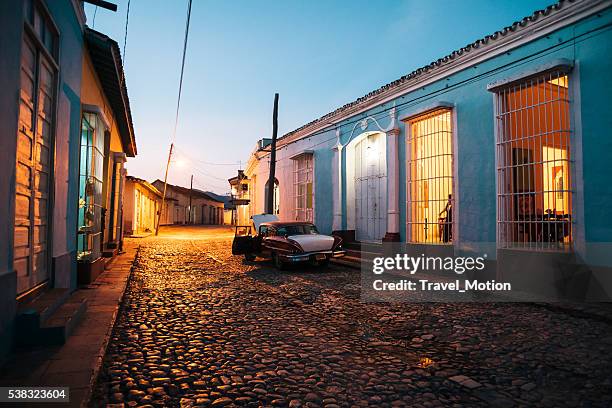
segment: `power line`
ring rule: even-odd
[[[188,5],[188,9],[186,21],[184,42],[183,49],[180,78],[179,83],[177,103],[174,128],[171,136],[171,140],[164,181],[164,188],[160,210],[158,213],[158,220],[155,233],[156,237],[159,231],[159,227],[161,220],[161,215],[164,208],[167,185],[168,172],[170,163],[178,124],[180,104],[182,89],[183,78],[187,45],[189,31],[191,12],[192,4],[192,0],[189,0]],[[127,34],[127,22],[126,24],[126,36]]]
[[[95,22],[98,9],[98,7],[96,4],[93,17],[92,26],[92,28],[96,29],[95,28]]]
[[[183,150],[175,146],[175,149],[179,151],[183,155],[187,157],[192,161],[195,161],[205,165],[222,166],[238,166],[240,162],[232,163],[217,163],[205,161],[198,159],[195,158],[189,154],[188,154]]]
[[[375,118],[375,119],[384,117],[391,109],[395,108],[397,113],[403,112],[427,99],[444,94],[451,91],[460,86],[472,83],[500,72],[503,72],[511,68],[516,64],[520,65],[549,54],[555,52],[559,49],[567,48],[573,46],[574,38],[552,46],[546,49],[547,53],[538,52],[524,57],[520,59],[482,73],[474,77],[468,78],[441,89],[437,89],[426,94],[414,97],[398,104],[394,106],[393,105],[376,112],[369,115],[365,112],[354,114],[348,117],[355,119],[333,123],[328,123],[324,128],[308,134],[297,139],[283,144],[276,149],[279,150],[286,148],[291,145],[309,138],[333,131],[360,122],[368,117]],[[326,143],[337,138],[334,136],[311,147]],[[396,99],[405,99],[410,93],[397,97]],[[372,110],[385,104],[371,107]],[[260,150],[265,153],[270,153],[270,150]],[[580,34],[580,37],[591,33]]]
[[[185,62],[189,31],[192,5],[192,0],[189,0],[188,5],[188,10],[185,30],[183,50],[182,57],[181,70],[179,84],[177,103],[176,114],[175,119],[175,123],[171,142],[173,143],[176,137],[176,133],[178,124],[180,104],[181,98],[184,73]]]
[[[123,64],[125,67],[126,55],[126,48],[128,33],[129,18],[130,4],[131,0],[128,0],[127,6],[126,19],[123,49]],[[97,10],[97,5],[96,8]]]
[[[468,78],[453,84],[445,88],[435,90],[423,95],[415,97],[399,104],[390,106],[370,115],[365,112],[354,114],[348,118],[354,117],[354,120],[342,121],[335,123],[327,123],[325,127],[315,132],[311,133],[292,141],[282,144],[277,150],[283,149],[293,144],[308,138],[316,136],[349,126],[359,122],[367,117],[378,118],[384,117],[391,109],[395,108],[397,113],[407,110],[411,107],[433,97],[438,96],[451,91],[460,86],[476,82],[482,79],[507,70],[513,68],[516,64],[521,65],[559,50],[573,46],[574,39],[570,39],[558,44],[553,45],[546,49],[544,53],[541,51],[528,55],[520,59],[482,73],[474,77]],[[601,29],[608,28],[610,24],[582,34],[579,37]],[[336,135],[315,145],[316,146],[327,142],[336,139]],[[396,99],[405,99],[410,93],[397,97]],[[374,106],[370,109],[375,109],[382,105]],[[262,149],[261,151],[267,153],[271,151]],[[282,137],[279,141],[282,141]]]

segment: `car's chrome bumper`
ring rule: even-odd
[[[337,250],[335,251],[322,251],[312,252],[300,254],[296,254],[288,255],[290,254],[279,255],[280,259],[286,262],[304,262],[314,260],[324,260],[322,259],[317,259],[317,257],[323,255],[327,260],[331,258],[336,258],[345,256],[345,250]]]

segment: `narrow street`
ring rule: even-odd
[[[137,240],[141,246],[94,395],[95,406],[123,403],[127,406],[297,406],[420,406],[424,407],[447,406],[611,406],[612,386],[610,377],[612,336],[609,323],[526,304],[361,304],[359,271],[336,266],[323,270],[308,268],[277,272],[268,261],[247,262],[231,255],[232,230],[219,227],[168,227],[158,236]]]

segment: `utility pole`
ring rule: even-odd
[[[273,214],[274,208],[274,200],[275,178],[276,156],[276,144],[278,129],[278,106],[279,94],[275,93],[274,101],[273,118],[273,130],[271,146],[270,165],[270,169],[268,182],[268,186],[266,208],[266,214]]]
[[[171,143],[168,157],[166,169],[165,171],[164,186],[161,206],[158,214],[157,227],[156,225],[155,235],[157,236],[159,232],[160,223],[161,221],[161,216],[164,210],[165,199],[167,190],[167,180],[169,167],[173,150],[173,143]]]
[[[192,201],[193,183],[193,175],[191,175],[190,187],[189,198],[189,220],[188,224],[192,224],[193,217],[192,214]]]

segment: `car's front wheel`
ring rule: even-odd
[[[277,253],[273,253],[272,256],[272,260],[275,267],[279,270],[284,270],[285,268],[285,264],[280,258]]]

